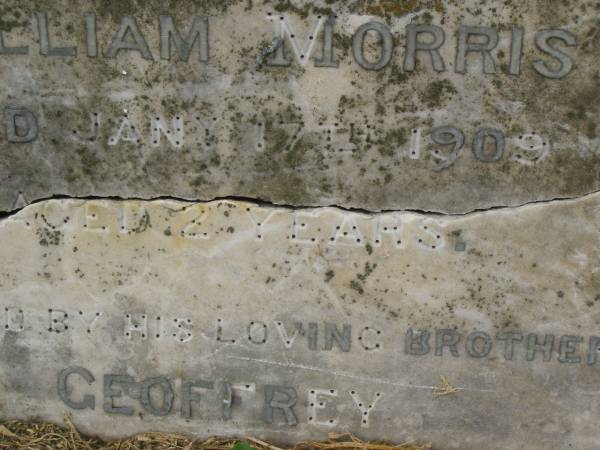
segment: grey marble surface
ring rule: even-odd
[[[330,431],[350,431],[366,439],[429,442],[440,449],[594,448],[600,439],[594,418],[598,414],[599,278],[598,194],[584,198],[452,217],[406,213],[361,214],[330,208],[290,210],[240,202],[185,203],[169,201],[139,202],[62,200],[37,203],[1,222],[0,329],[0,417],[34,417],[59,421],[68,410],[81,430],[107,437],[123,436],[146,430],[185,432],[201,438],[213,435],[252,435],[280,443],[325,438]],[[439,391],[442,376],[457,390]]]
[[[33,201],[61,195],[74,197],[105,196],[148,199],[168,197],[203,201],[233,196],[292,206],[343,206],[373,211],[405,209],[453,213],[581,195],[598,190],[598,112],[600,85],[598,58],[598,4],[594,1],[428,1],[282,2],[242,1],[180,2],[3,0],[0,25],[4,46],[0,52],[0,107],[3,117],[0,133],[0,210],[15,210]]]

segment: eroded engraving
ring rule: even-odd
[[[500,195],[502,204],[520,204],[540,198],[569,197],[597,189],[593,165],[600,152],[596,129],[594,60],[589,48],[594,38],[589,10],[565,9],[560,21],[530,20],[536,12],[517,4],[504,8],[492,27],[483,19],[495,6],[486,4],[479,16],[467,5],[448,5],[426,12],[419,3],[396,17],[380,5],[338,4],[304,11],[257,4],[245,11],[236,1],[217,12],[209,5],[195,5],[184,19],[175,11],[150,9],[147,15],[125,8],[109,20],[103,10],[58,4],[34,11],[25,5],[7,6],[8,17],[31,17],[32,21],[17,21],[0,31],[0,56],[7,82],[0,98],[4,113],[4,131],[0,143],[7,155],[0,200],[3,210],[14,208],[16,191],[28,202],[54,194],[119,196],[128,191],[135,197],[177,196],[181,198],[204,199],[236,195],[259,198],[283,204],[318,205],[336,204],[370,210],[410,209],[463,212],[495,205]],[[458,186],[473,186],[478,196],[463,195]],[[546,184],[543,180],[556,175],[559,166],[561,180]],[[39,176],[25,180],[35,167]],[[491,171],[496,175],[480,177],[480,171]],[[520,173],[524,165],[531,172],[525,177]],[[17,105],[12,92],[22,92]],[[57,68],[45,67],[51,59]]]
[[[37,120],[33,112],[26,108],[20,107],[7,107],[4,111],[4,123],[6,135],[8,142],[17,143],[26,143],[31,142],[37,139],[39,132]]]

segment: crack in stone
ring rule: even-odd
[[[488,212],[523,208],[535,205],[574,201],[586,198],[600,193],[600,189],[579,195],[563,197],[556,197],[548,199],[534,200],[514,205],[496,205],[488,207],[474,209],[460,213],[447,213],[414,208],[371,210],[364,208],[348,207],[335,204],[319,205],[295,205],[283,203],[278,203],[262,199],[258,197],[232,196],[215,197],[209,200],[192,199],[174,196],[137,197],[105,196],[73,196],[59,194],[34,200],[26,206],[9,211],[0,212],[0,221],[9,218],[18,214],[23,210],[36,204],[54,200],[66,200],[97,201],[101,200],[116,201],[142,201],[146,202],[165,201],[175,201],[190,204],[205,204],[222,201],[231,201],[252,203],[265,208],[275,208],[293,211],[322,209],[327,208],[335,208],[346,212],[367,215],[376,215],[394,213],[413,213],[425,216],[444,217],[466,217],[483,214]]]

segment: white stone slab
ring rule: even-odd
[[[35,204],[0,222],[0,418],[31,417],[61,421],[64,412],[71,412],[79,429],[106,437],[123,436],[145,430],[169,430],[205,437],[212,435],[252,435],[282,443],[325,437],[329,431],[349,430],[366,439],[431,441],[439,449],[595,448],[600,440],[596,419],[599,413],[600,287],[598,265],[600,254],[600,195],[452,217],[409,213],[362,214],[331,208],[292,210],[239,202],[196,204],[168,201],[140,202],[57,200]],[[458,391],[444,396],[434,395],[443,375]]]
[[[460,0],[286,1],[214,0],[210,1],[56,0],[3,0],[0,9],[0,30],[4,44],[0,50],[0,211],[15,210],[33,201],[58,195],[138,198],[175,197],[192,200],[210,200],[231,196],[259,199],[283,205],[355,207],[372,211],[406,209],[461,213],[483,208],[582,195],[598,190],[600,78],[598,0],[553,1]]]

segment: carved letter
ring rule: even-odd
[[[466,339],[466,350],[468,354],[472,357],[477,358],[482,358],[488,355],[492,348],[492,342],[491,338],[487,333],[475,331],[469,334]],[[476,340],[481,340],[481,348],[477,348],[476,344]]]
[[[64,310],[50,309],[49,312],[49,324],[48,331],[53,332],[60,333],[65,332],[69,329],[68,322],[68,314]]]
[[[305,331],[302,323],[298,322],[294,323],[294,331],[289,335],[282,322],[278,321],[276,325],[277,330],[286,348],[292,348],[293,343],[300,334],[304,335]]]
[[[169,414],[173,405],[174,393],[171,384],[168,379],[161,377],[157,377],[145,380],[141,383],[140,392],[141,397],[140,399],[143,409],[150,413],[157,416],[165,416]],[[155,386],[159,386],[162,392],[162,404],[160,408],[155,407],[152,402],[150,391]]]
[[[404,346],[406,354],[417,355],[419,356],[426,355],[430,350],[429,340],[430,336],[430,331],[422,330],[415,332],[410,328],[406,331],[405,340],[405,344]]]
[[[391,60],[393,49],[393,38],[390,30],[385,24],[378,22],[368,22],[359,27],[353,38],[352,49],[354,58],[360,66],[367,70],[379,70],[385,67]],[[382,48],[381,54],[378,60],[370,63],[364,56],[364,41],[369,31],[374,31],[380,36]]]
[[[576,46],[576,37],[568,31],[560,29],[539,30],[535,35],[535,41],[536,45],[542,52],[546,53],[558,61],[559,65],[558,70],[552,70],[547,63],[541,60],[533,61],[532,65],[536,71],[547,78],[558,79],[565,77],[572,70],[575,61],[571,56],[557,49],[550,44],[550,40],[555,39],[562,41],[566,46]]]
[[[46,56],[63,56],[61,57],[69,56],[73,57],[77,55],[77,47],[60,47],[52,48],[50,41],[48,27],[48,20],[46,12],[35,12],[34,15],[37,21],[40,46],[40,54]]]
[[[579,336],[572,336],[566,335],[560,337],[559,354],[558,361],[562,363],[581,363],[581,357],[574,355],[577,350],[576,346],[583,341],[583,337]]]
[[[504,352],[504,358],[507,360],[512,360],[514,356],[514,342],[522,342],[523,338],[522,334],[517,332],[501,332],[496,335],[496,339],[500,341],[505,341]]]
[[[466,59],[469,52],[477,52],[481,53],[483,60],[483,73],[488,74],[492,74],[496,72],[495,63],[490,51],[497,46],[499,38],[496,30],[490,27],[466,26],[462,25],[459,29],[458,46],[456,57],[455,72],[464,74],[467,70],[467,63]],[[487,39],[485,43],[473,43],[468,41],[470,36],[483,36]]]
[[[134,381],[132,377],[128,375],[115,375],[109,374],[104,376],[103,384],[104,398],[104,402],[103,407],[105,412],[109,414],[120,414],[130,416],[134,414],[133,408],[129,407],[118,407],[114,405],[113,398],[122,397],[122,391],[113,389],[113,383],[125,384],[126,385],[134,384]]]
[[[268,50],[266,54],[273,54],[267,61],[267,65],[285,67],[290,65],[290,60],[286,57],[285,46],[285,37],[289,37],[290,44],[297,61],[302,67],[307,64],[316,43],[316,38],[325,20],[324,18],[318,19],[312,31],[306,44],[302,48],[298,40],[297,34],[284,16],[269,18],[272,20],[278,20],[275,24],[277,36]],[[328,31],[326,29],[326,34],[324,42],[324,50],[327,50],[327,35]],[[324,53],[322,60],[327,60],[327,55]],[[328,33],[332,34],[331,28]]]
[[[25,317],[22,309],[18,307],[5,307],[6,320],[4,325],[4,329],[9,331],[18,332],[22,332],[24,329],[24,321]],[[20,193],[16,203],[20,202],[19,201],[19,197],[23,197]]]
[[[96,20],[96,15],[93,13],[86,13],[85,16],[86,40],[87,57],[97,57],[98,55],[97,41]]]
[[[527,355],[526,357],[527,361],[533,361],[537,352],[540,351],[543,353],[543,360],[547,362],[551,359],[552,352],[554,340],[554,336],[549,334],[545,335],[544,342],[540,344],[537,339],[537,335],[532,333],[527,336]]]
[[[125,317],[124,334],[127,339],[132,339],[134,334],[135,333],[139,333],[142,339],[142,340],[146,340],[148,336],[148,323],[147,316],[144,314],[136,318],[133,314],[128,313]]]
[[[445,34],[443,29],[434,25],[422,25],[410,24],[406,26],[407,34],[406,52],[404,60],[404,71],[414,71],[416,66],[416,53],[419,51],[425,51],[429,53],[432,63],[433,69],[438,72],[445,72],[445,64],[439,52],[439,48],[445,43]],[[421,42],[418,39],[419,34],[426,34],[432,35],[433,41],[429,43]]]
[[[456,330],[450,329],[437,329],[436,332],[436,341],[435,356],[443,356],[443,351],[444,347],[448,347],[452,356],[457,357],[459,356],[457,345],[460,340],[461,336]]]
[[[502,158],[505,148],[505,136],[501,130],[490,128],[483,128],[478,130],[473,139],[472,148],[473,153],[478,160],[483,162],[490,163],[498,161]],[[486,152],[485,143],[487,137],[494,139],[494,150],[491,155]]]
[[[324,390],[326,389],[309,389],[308,394],[308,409],[307,407],[308,420],[312,425],[327,426],[332,427],[337,425],[337,420],[334,419],[318,420],[317,415],[319,409],[324,409],[327,407],[326,400],[322,397],[329,396],[337,397],[338,391],[334,389]]]
[[[153,57],[147,44],[143,36],[140,31],[135,18],[131,16],[123,16],[119,29],[115,33],[106,54],[106,58],[116,58],[117,54],[122,50],[130,50],[139,52],[145,60],[153,60]],[[133,42],[125,40],[129,33],[133,39]]]
[[[0,31],[0,55],[24,55],[28,54],[29,50],[29,46],[10,47],[6,47],[4,43],[4,36],[2,31]]]
[[[265,403],[263,411],[263,421],[267,423],[273,423],[273,411],[276,409],[281,410],[285,418],[288,425],[293,426],[297,424],[297,419],[293,409],[297,400],[297,395],[296,391],[293,387],[283,386],[275,386],[267,385],[265,388]]]
[[[227,339],[223,338],[223,323],[222,319],[217,319],[217,335],[216,339],[218,342],[229,343],[234,343],[237,341],[234,339]]]
[[[223,420],[230,420],[232,416],[232,407],[234,403],[234,398],[236,399],[235,403],[238,404],[242,402],[241,397],[234,395],[236,390],[250,392],[254,393],[256,389],[255,384],[249,383],[232,384],[226,381],[223,385],[221,392],[222,404],[222,416]]]
[[[597,361],[598,357],[598,353],[600,350],[600,337],[596,336],[591,336],[589,339],[588,355],[587,362],[588,365],[594,365]]]
[[[192,418],[192,409],[191,405],[193,401],[196,402],[200,402],[201,398],[200,394],[191,390],[194,388],[213,389],[214,384],[213,382],[205,381],[190,382],[184,381],[181,388],[181,416],[187,419]]]
[[[520,73],[522,53],[523,44],[524,32],[523,28],[517,28],[517,27],[512,30],[511,48],[509,68],[508,72],[512,75],[519,75]]]
[[[308,346],[309,350],[317,350],[318,336],[318,324],[311,321],[308,325]]]
[[[247,330],[247,334],[248,340],[254,344],[258,345],[263,344],[267,342],[268,334],[268,330],[267,326],[264,322],[260,321],[253,321],[248,325]]]
[[[39,130],[36,117],[31,111],[26,108],[20,107],[7,107],[4,111],[4,123],[8,142],[15,143],[26,143],[34,141],[38,136]]]
[[[90,386],[95,380],[92,374],[87,369],[80,367],[71,367],[65,369],[58,374],[58,394],[62,401],[70,408],[80,410],[88,408],[93,410],[95,407],[95,396],[86,394],[81,401],[75,401],[69,398],[72,390],[66,382],[71,374],[77,374],[83,378]]]
[[[208,41],[209,25],[207,17],[203,17],[195,16],[190,29],[184,41],[177,29],[172,16],[160,16],[160,55],[162,59],[171,60],[171,42],[173,42],[180,60],[186,62],[188,61],[193,47],[197,40],[199,40],[199,61],[204,62],[208,61],[209,57],[209,45]]]
[[[333,44],[333,36],[335,28],[335,15],[331,15],[327,17],[324,25],[323,44],[323,48],[322,57],[315,60],[314,65],[316,67],[330,67],[335,68],[339,67],[339,61],[335,57],[334,49]]]
[[[343,331],[340,333],[335,324],[329,323],[325,323],[324,340],[324,344],[323,349],[327,351],[332,350],[334,342],[335,341],[343,352],[349,352],[351,348],[351,333],[352,327],[348,324],[343,324]]]
[[[361,413],[361,427],[369,428],[369,416],[371,411],[375,406],[377,402],[382,396],[381,392],[377,392],[374,399],[368,404],[361,399],[361,398],[355,390],[349,392],[351,396]]]

